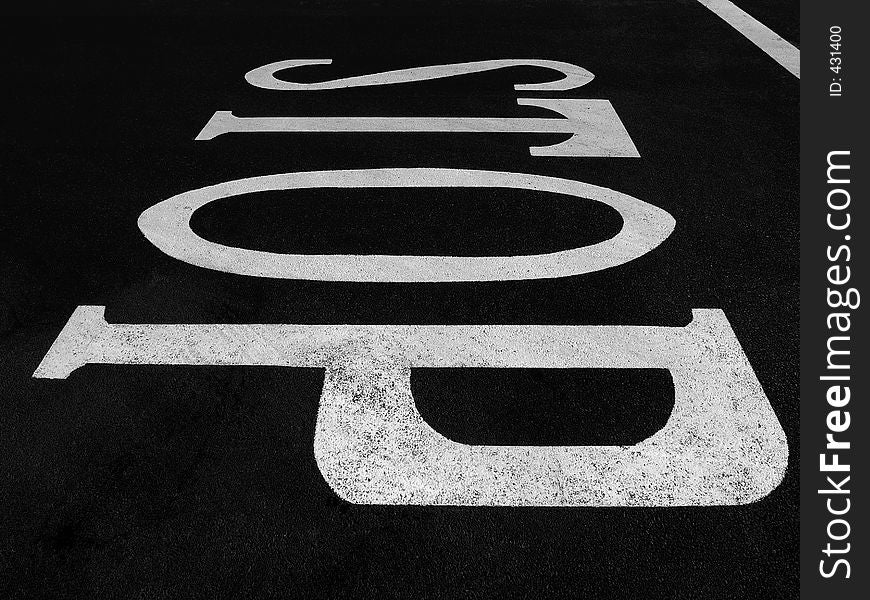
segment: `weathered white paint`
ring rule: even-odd
[[[77,308],[33,376],[62,379],[85,364],[257,365],[324,368],[326,373],[317,420],[314,447],[318,466],[334,492],[350,502],[368,504],[558,506],[646,506],[725,505],[747,503],[765,496],[781,482],[789,455],[784,433],[723,312],[719,310],[696,310],[688,327],[622,326],[448,325],[106,324],[103,306],[82,306]],[[450,441],[427,425],[417,410],[410,389],[410,372],[413,367],[518,368],[669,368],[675,384],[675,407],[665,427],[634,446],[473,446]]]
[[[245,74],[245,78],[251,85],[261,88],[274,90],[297,91],[331,90],[345,88],[388,85],[444,78],[518,66],[540,67],[559,72],[564,76],[560,79],[548,82],[514,85],[516,91],[562,91],[571,90],[583,86],[593,79],[594,75],[587,70],[574,64],[558,61],[534,59],[509,59],[487,60],[440,65],[430,65],[310,83],[299,83],[282,80],[275,76],[277,72],[302,66],[319,65],[330,65],[333,59],[292,59],[274,62],[254,69]]]
[[[728,0],[697,0],[703,5],[730,25],[796,77],[800,79],[800,51],[769,28]]]
[[[237,117],[230,111],[216,111],[198,135],[195,140],[210,140],[227,133],[411,133],[429,132],[446,133],[552,133],[572,134],[568,140],[554,145],[530,148],[530,153],[535,156],[588,157],[640,157],[637,148],[608,100],[518,99],[518,105],[541,107],[557,112],[568,118],[451,117],[378,117],[356,116],[332,117]]]
[[[489,171],[430,168],[387,168],[379,169],[298,172],[255,177],[226,182],[182,193],[157,204],[142,213],[137,224],[148,240],[165,253],[189,264],[224,272],[261,277],[314,280],[366,282],[433,282],[518,280],[572,276],[613,267],[638,258],[664,241],[673,230],[675,222],[669,213],[653,205],[619,192],[577,181],[537,175]],[[622,230],[613,238],[591,245],[552,253],[515,256],[474,256],[357,255],[341,254],[283,254],[226,246],[203,239],[190,229],[190,217],[199,208],[215,200],[261,191],[319,188],[396,188],[440,187],[511,188],[588,198],[606,204],[619,212],[623,220]]]

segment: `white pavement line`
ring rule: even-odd
[[[697,0],[738,31],[796,77],[800,79],[800,51],[769,28],[751,16],[728,0]]]

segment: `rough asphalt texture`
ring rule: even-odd
[[[793,598],[797,588],[797,353],[798,81],[697,2],[612,2],[461,4],[447,8],[365,2],[293,5],[263,19],[222,13],[197,19],[175,13],[121,18],[6,18],[4,79],[13,104],[3,117],[0,343],[0,597],[384,597]],[[723,309],[789,437],[792,450],[787,478],[771,495],[752,505],[720,508],[604,509],[389,507],[350,505],[336,498],[315,467],[313,441],[322,370],[254,367],[86,366],[65,381],[30,378],[76,305],[105,305],[110,323],[687,324],[693,307]],[[666,209],[678,221],[674,234],[652,253],[620,267],[588,275],[540,281],[448,284],[346,284],[257,279],[194,268],[160,253],[136,229],[140,212],[177,193],[230,179],[290,171],[419,166],[489,169],[566,177],[618,190]],[[291,205],[268,193],[252,202],[219,202],[197,213],[193,228],[208,239],[245,247],[300,252],[392,252],[486,255],[551,251],[609,238],[619,227],[619,217],[604,206],[556,200],[545,211],[530,194],[499,191],[471,204],[457,191],[382,190],[374,206],[368,191],[313,192]],[[544,58],[578,63],[597,77],[567,97],[610,99],[642,158],[531,158],[528,145],[559,142],[553,135],[228,135],[208,142],[192,140],[216,109],[241,115],[550,116],[517,104],[513,83],[544,80],[548,73],[525,67],[419,84],[312,93],[269,92],[248,86],[242,76],[254,66],[292,57],[333,58],[333,65],[298,72],[310,81],[409,66],[509,57]],[[517,370],[501,376],[425,369],[411,375],[417,404],[428,421],[468,443],[625,443],[625,430],[644,438],[643,422],[662,422],[674,402],[662,373],[605,374],[615,387],[573,372],[565,377]],[[797,2],[737,2],[795,44],[797,40]],[[607,407],[634,400],[640,391],[662,401],[624,411]],[[606,439],[589,419],[600,419]]]

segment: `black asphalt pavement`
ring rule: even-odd
[[[411,4],[293,2],[262,17],[215,7],[199,18],[156,2],[129,16],[7,17],[3,45],[7,108],[3,115],[0,245],[0,598],[217,598],[796,598],[798,529],[798,79],[695,0],[610,1]],[[311,444],[323,374],[319,369],[88,365],[62,381],[30,377],[77,305],[105,305],[109,323],[614,324],[687,325],[694,307],[724,310],[790,441],[787,477],[767,498],[745,506],[662,508],[484,508],[355,506],[336,497],[317,469]],[[495,170],[565,177],[618,190],[669,211],[677,229],[660,247],[620,267],[574,277],[496,283],[401,284],[335,283],[254,278],[197,268],[160,253],[136,228],[139,213],[172,195],[223,181],[290,171],[421,166]],[[595,202],[541,201],[531,192],[511,190],[310,190],[287,204],[278,192],[216,202],[197,213],[191,227],[205,238],[233,246],[299,253],[490,255],[548,252],[608,239],[621,227],[618,213]],[[592,83],[559,96],[609,99],[637,147],[641,158],[551,158],[530,156],[528,146],[559,142],[560,134],[228,134],[207,142],[193,139],[217,109],[245,116],[553,116],[518,104],[515,84],[547,80],[551,73],[529,66],[419,83],[318,92],[278,92],[250,87],[243,75],[256,66],[288,58],[333,58],[333,65],[299,68],[296,81],[313,81],[408,67],[500,58],[539,58],[577,63],[596,75]],[[662,426],[675,402],[668,371],[606,370],[590,371],[419,369],[411,376],[418,407],[428,422],[451,439],[478,444],[634,444]],[[736,2],[796,45],[797,2]]]

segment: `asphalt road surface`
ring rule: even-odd
[[[0,597],[13,598],[303,597],[308,598],[794,598],[798,590],[798,78],[696,0],[532,3],[295,3],[256,17],[223,6],[198,17],[156,2],[132,16],[8,17],[3,43],[6,96],[13,101],[3,116],[0,291]],[[686,327],[695,308],[722,309],[789,441],[788,469],[774,490],[754,503],[713,506],[419,506],[352,503],[341,498],[320,472],[313,445],[325,369],[245,365],[87,364],[62,380],[32,376],[77,306],[104,306],[108,324],[566,325]],[[676,227],[659,246],[617,267],[557,278],[436,283],[321,281],[248,276],[195,266],[161,252],[136,226],[142,211],[177,194],[228,181],[275,173],[404,167],[480,170],[541,175],[606,187],[668,211]],[[221,244],[276,253],[495,257],[552,253],[605,241],[619,233],[625,215],[597,201],[524,189],[400,188],[267,191],[215,201],[195,212],[190,226],[198,236]],[[462,444],[531,447],[634,445],[663,428],[675,406],[675,385],[667,369],[427,368],[411,370],[411,387],[419,413],[439,433]],[[640,156],[533,156],[529,147],[559,144],[567,134],[518,132],[230,133],[207,141],[194,139],[216,111],[231,110],[236,116],[560,118],[555,112],[516,104],[520,98],[607,99]],[[285,79],[307,83],[415,67],[512,58],[562,61],[595,74],[584,86],[561,92],[516,91],[514,85],[551,81],[555,74],[538,66],[517,66],[425,81],[328,90],[276,91],[251,86],[243,76],[255,67],[293,58],[330,58],[333,63],[288,70]],[[798,43],[797,2],[736,2],[794,45]]]

